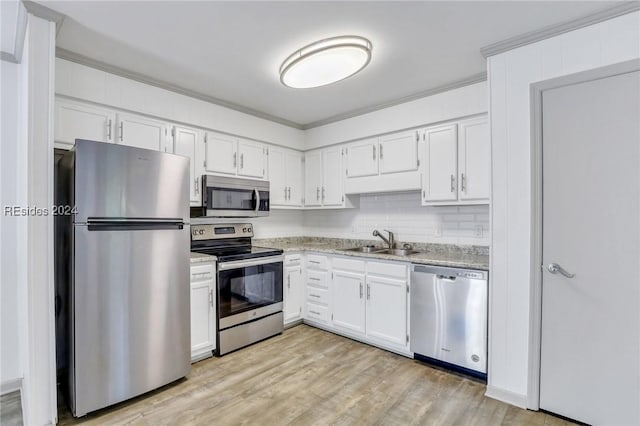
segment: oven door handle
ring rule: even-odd
[[[223,271],[227,270],[236,269],[272,263],[283,262],[284,260],[284,255],[279,255],[275,256],[271,256],[263,257],[255,259],[247,260],[224,262],[219,263],[218,268],[219,271]]]

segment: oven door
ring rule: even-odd
[[[278,255],[246,260],[219,263],[218,270],[218,307],[219,329],[223,329],[281,311],[283,306],[283,255]]]

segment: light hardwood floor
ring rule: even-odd
[[[64,405],[59,406],[60,425],[82,424],[145,425],[208,425],[217,424],[284,425],[372,424],[391,425],[421,424],[441,425],[564,425],[569,423],[545,413],[523,410],[484,396],[485,384],[434,368],[416,361],[305,325],[286,330],[283,334],[220,358],[212,358],[194,364],[187,378],[132,400],[78,419],[73,419]]]

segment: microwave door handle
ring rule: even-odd
[[[255,211],[256,215],[258,214],[260,206],[260,195],[258,189],[256,189],[254,188],[256,199]]]

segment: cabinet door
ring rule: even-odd
[[[240,176],[261,179],[265,179],[265,169],[266,155],[264,145],[256,142],[240,140],[238,144],[238,175]]]
[[[174,126],[172,134],[173,134],[173,145],[172,152],[175,154],[187,157],[190,161],[190,201],[194,204],[198,203],[200,199],[200,174],[196,173],[197,165],[196,159],[197,159],[198,144],[200,143],[200,131],[178,126]]]
[[[214,314],[215,299],[215,285],[213,281],[191,282],[191,346],[192,358],[196,358],[206,352],[212,350],[215,346],[215,331]]]
[[[341,328],[352,332],[365,334],[365,302],[364,298],[365,288],[365,278],[364,274],[341,271],[333,271],[333,325],[338,328]]]
[[[291,206],[302,206],[303,188],[303,173],[302,160],[303,158],[302,153],[294,151],[286,151],[285,155],[286,159],[286,184],[288,193],[287,194],[287,204]]]
[[[313,152],[309,152],[305,154],[305,206],[318,206],[322,205],[321,193],[322,191],[322,174],[323,170],[322,165],[322,151],[315,151]]]
[[[464,122],[459,124],[458,148],[459,188],[459,200],[489,200],[490,196],[490,135],[488,122],[487,118],[483,118]]]
[[[432,201],[453,201],[457,200],[457,125],[449,125],[425,130],[424,152],[423,185],[423,201],[427,202]]]
[[[366,286],[367,297],[366,308],[366,333],[368,338],[385,343],[405,348],[408,344],[407,323],[407,280],[402,280],[368,275]]]
[[[61,100],[55,100],[55,120],[54,131],[55,135],[54,140],[72,147],[75,143],[75,139],[84,139],[105,142],[112,142],[114,139],[115,113],[108,110],[78,103]]]
[[[322,200],[324,206],[342,206],[344,202],[343,173],[342,161],[343,151],[340,147],[335,147],[324,150],[323,157],[323,173]]]
[[[294,266],[286,267],[285,276],[284,309],[284,324],[300,319],[302,314],[303,294],[303,290],[302,269],[300,265]]]
[[[287,174],[286,161],[286,155],[284,150],[276,148],[269,148],[268,163],[270,187],[270,203],[272,207],[288,205],[287,194],[288,196],[286,178]]]
[[[346,174],[348,178],[378,175],[378,138],[373,138],[349,144],[346,150]]]
[[[418,150],[419,132],[415,131],[408,131],[385,136],[379,138],[379,162],[380,174],[384,174],[413,171],[418,170]]]
[[[206,172],[235,175],[237,171],[237,162],[238,164],[237,151],[238,139],[232,136],[211,132],[207,132],[205,142],[205,168]]]
[[[116,142],[123,145],[158,151],[167,151],[166,142],[168,134],[168,125],[161,121],[155,120],[140,116],[129,114],[117,113],[118,125],[117,131],[118,137]]]

